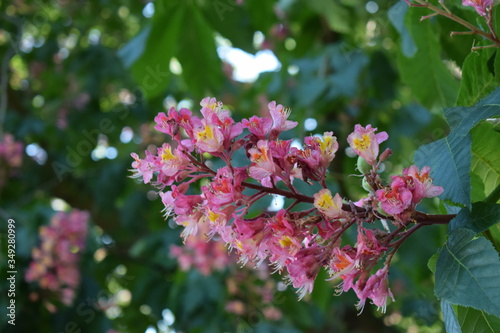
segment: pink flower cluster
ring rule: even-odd
[[[21,142],[15,141],[13,136],[9,133],[5,133],[2,142],[0,142],[0,159],[4,159],[10,167],[20,167],[22,162],[23,145]]]
[[[87,234],[89,214],[84,211],[73,210],[69,213],[59,212],[51,219],[50,225],[40,227],[39,233],[41,241],[40,247],[33,248],[32,253],[33,260],[25,274],[25,278],[27,282],[37,282],[40,288],[48,292],[52,297],[66,305],[71,305],[74,299],[76,290],[80,283],[79,260],[84,249]],[[45,300],[47,308],[54,311],[55,307],[49,300]]]
[[[157,155],[147,152],[144,159],[133,153],[133,176],[159,188],[166,216],[173,214],[174,221],[185,228],[181,235],[187,240],[189,235],[198,235],[200,230],[210,238],[216,236],[237,253],[242,263],[250,261],[258,264],[269,261],[278,273],[286,272],[288,282],[298,289],[300,299],[313,290],[314,282],[321,268],[326,268],[332,279],[342,279],[338,291],[354,290],[360,299],[359,308],[363,307],[367,299],[385,311],[387,297],[393,298],[388,286],[388,267],[394,253],[401,243],[396,240],[404,235],[404,228],[413,222],[412,218],[416,205],[425,197],[437,196],[443,189],[433,185],[427,167],[420,171],[414,166],[406,169],[403,175],[393,176],[391,186],[384,186],[377,171],[381,162],[390,156],[389,148],[379,156],[379,145],[389,137],[386,132],[376,133],[376,127],[357,125],[347,140],[353,150],[361,157],[363,177],[369,186],[368,197],[354,203],[344,202],[338,193],[333,195],[326,185],[327,170],[339,147],[336,137],[330,132],[304,138],[303,148],[292,147],[292,140],[279,140],[281,132],[294,128],[298,123],[288,120],[291,110],[272,102],[268,105],[269,117],[252,117],[237,123],[223,107],[222,103],[207,97],[201,101],[201,119],[186,109],[169,109],[168,114],[160,113],[155,119],[155,128],[171,137],[170,142],[157,149]],[[248,217],[249,209],[255,202],[270,194],[277,194],[293,200],[290,206],[275,213],[263,212],[256,216]],[[300,193],[293,184],[298,181],[317,182],[324,188],[311,197]],[[355,224],[358,232],[357,244],[341,247],[343,233]],[[379,220],[390,221],[397,227],[393,232],[365,227]],[[209,156],[222,160],[226,165],[214,171],[205,159]],[[198,195],[190,185],[204,178]],[[243,149],[247,158],[235,160],[234,153]],[[294,209],[300,202],[312,205],[309,209],[301,210]],[[384,257],[387,261],[380,267],[380,262]]]

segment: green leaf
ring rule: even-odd
[[[430,271],[434,274],[435,274],[436,270],[437,258],[438,260],[439,253],[435,253],[435,254],[431,256],[431,257],[428,261],[427,265]]]
[[[414,42],[413,38],[408,30],[405,25],[405,17],[409,7],[406,3],[399,1],[394,6],[389,9],[388,14],[389,20],[400,35],[401,39],[401,51],[403,52],[404,56],[409,58],[414,56],[417,51],[417,47]]]
[[[500,318],[486,313],[483,311],[478,310],[468,307],[457,306],[456,311],[459,323],[461,328],[463,332],[486,333],[496,333],[500,332]]]
[[[411,88],[413,93],[423,105],[429,108],[436,105],[441,106],[449,106],[454,105],[459,87],[458,79],[454,78],[441,59],[441,53],[440,44],[434,26],[430,20],[420,21],[420,17],[427,14],[427,11],[422,11],[417,8],[413,8],[406,13],[405,22],[408,29],[412,35],[418,50],[412,57],[407,57],[403,52],[399,51],[397,59],[398,68],[401,74],[402,81]]]
[[[233,47],[238,48],[250,53],[256,52],[253,46],[253,40],[254,30],[251,25],[250,17],[248,12],[244,7],[221,0],[216,0],[207,3],[207,6],[201,7],[205,18],[215,30],[223,36],[231,41]],[[236,25],[239,29],[235,29]]]
[[[456,203],[462,204],[470,206],[470,177],[469,175],[471,155],[470,149],[471,145],[471,139],[469,134],[462,136],[452,132],[449,136],[432,143],[422,146],[415,152],[415,162],[420,167],[428,165],[431,169],[435,184],[443,187],[444,191],[440,198],[444,199],[448,199]]]
[[[462,70],[462,80],[456,104],[462,106],[470,106],[474,105],[482,98],[483,98],[494,90],[498,86],[498,82],[488,66],[488,61],[495,56],[495,52],[491,49],[485,49],[478,52],[470,53],[465,60]]]
[[[333,0],[310,0],[307,2],[311,9],[320,15],[325,17],[330,28],[334,31],[341,33],[349,33],[353,27],[350,23],[350,14],[349,10],[337,2]]]
[[[472,201],[483,201],[500,183],[500,155],[498,152],[498,146],[500,142],[500,133],[493,130],[494,125],[487,122],[483,122],[472,130],[472,152],[471,171]]]
[[[246,8],[251,18],[252,25],[255,29],[266,33],[270,31],[272,25],[276,20],[275,9],[274,11],[275,3],[272,1],[245,1],[244,5]]]
[[[500,104],[497,103],[500,99],[500,89],[497,89],[476,105],[472,107],[456,107],[444,109],[445,116],[451,128],[451,132],[449,136],[427,145],[421,146],[415,154],[415,162],[421,167],[425,165],[430,166],[433,171],[433,176],[436,184],[444,187],[444,192],[441,197],[443,199],[448,199],[456,203],[463,204],[470,207],[471,201],[470,195],[471,191],[469,170],[471,165],[471,136],[469,132],[472,128],[482,120],[500,114]],[[490,153],[489,149],[483,148],[478,149],[484,151],[483,155]],[[485,145],[488,147],[493,144],[489,142]],[[477,177],[473,178],[477,184]],[[477,172],[473,175],[479,175]]]
[[[330,64],[334,70],[333,74],[327,76],[326,80],[330,85],[330,90],[328,97],[332,99],[338,96],[343,96],[354,97],[356,94],[359,86],[358,83],[358,78],[361,72],[366,66],[368,64],[369,60],[366,54],[358,50],[352,51],[345,50],[342,45],[333,45],[326,53],[330,58]]]
[[[500,33],[500,7],[498,6],[493,6],[492,10],[493,14],[493,24],[494,30],[497,34]]]
[[[455,218],[450,221],[448,228],[450,233],[459,228],[466,228],[478,233],[483,232],[500,221],[500,205],[480,202],[472,204],[472,211],[465,207],[459,212]]]
[[[497,88],[496,90],[472,107],[458,107],[448,108],[444,110],[445,117],[452,130],[462,135],[466,135],[470,130],[482,120],[488,118],[500,115],[500,88]]]
[[[457,316],[452,306],[449,302],[442,300],[441,300],[440,304],[443,315],[443,319],[447,333],[462,333],[459,322],[458,321]]]
[[[125,67],[131,67],[135,61],[137,61],[144,53],[146,47],[146,43],[151,31],[151,25],[146,25],[137,35],[120,49],[117,53],[121,59]]]
[[[328,281],[328,274],[322,269],[319,273],[316,279],[314,284],[314,288],[311,294],[311,297],[315,304],[325,313],[327,313],[328,307],[331,303],[332,291],[332,285],[330,281]]]
[[[437,297],[453,304],[472,307],[497,316],[500,315],[500,275],[500,261],[497,253],[489,242],[483,237],[475,238],[475,231],[459,228],[451,233],[448,240],[443,247],[439,255],[436,268],[435,283],[435,292]]]
[[[180,32],[184,25],[184,18],[185,6],[178,3],[168,6],[163,3],[163,6],[158,5],[155,10],[155,13],[152,19],[151,28],[144,47],[141,40],[146,37],[146,33],[143,31],[122,48],[120,55],[126,64],[131,64],[132,75],[141,88],[146,97],[150,99],[159,95],[165,90],[171,78],[171,74],[169,69],[170,59],[176,54],[177,50],[178,41],[181,36]],[[139,58],[137,55],[141,50],[142,52]],[[137,46],[138,50],[134,50]]]
[[[495,77],[498,82],[500,82],[500,54],[497,50],[497,54],[495,58],[494,65]],[[497,6],[498,10],[500,10],[500,7]]]
[[[183,70],[182,76],[192,92],[200,98],[206,96],[206,91],[213,91],[220,87],[223,78],[221,61],[217,54],[213,31],[210,26],[201,13],[199,8],[193,5],[189,5],[187,9],[186,16],[189,20],[189,24],[184,22],[183,27],[182,36],[179,42],[179,48],[178,59],[182,66]]]

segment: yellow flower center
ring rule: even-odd
[[[171,160],[175,158],[171,151],[171,147],[169,146],[168,146],[164,148],[161,155],[162,160],[165,161]]]
[[[208,217],[211,223],[215,223],[217,219],[218,219],[220,215],[218,213],[214,212],[213,211],[209,209],[208,212]]]
[[[197,134],[197,139],[200,141],[204,141],[215,138],[211,127],[207,125],[205,125],[203,131],[199,131]]]
[[[354,148],[358,150],[363,151],[367,150],[371,143],[371,140],[369,135],[367,134],[363,134],[361,139],[357,138],[354,138],[353,141]]]
[[[334,205],[333,197],[327,193],[323,193],[319,199],[317,203],[318,205],[319,206],[324,209],[327,209],[331,207],[336,207],[335,203]]]
[[[280,246],[283,248],[289,247],[293,244],[293,240],[288,236],[283,236],[279,241]]]

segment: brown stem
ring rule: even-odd
[[[417,7],[424,7],[429,9],[440,15],[448,18],[454,21],[467,28],[472,32],[477,35],[481,36],[492,41],[497,47],[500,47],[500,41],[497,37],[493,29],[492,28],[491,24],[487,24],[490,29],[490,32],[486,32],[478,28],[472,24],[450,12],[441,9],[433,5],[426,1],[422,0],[414,0],[420,5],[414,4],[408,1],[407,2],[410,6]],[[488,20],[487,18],[487,23],[489,23]]]
[[[314,198],[309,196],[303,195],[298,193],[294,193],[274,187],[271,188],[256,184],[246,182],[242,182],[242,185],[248,188],[254,189],[265,193],[281,195],[285,197],[294,199],[300,202],[310,203],[314,203]],[[414,221],[418,224],[427,225],[444,224],[448,224],[457,214],[438,215],[428,214],[419,211],[415,211],[411,218]],[[342,209],[349,212],[368,215],[370,211],[364,208],[353,206],[355,205],[343,204]]]
[[[314,199],[312,197],[303,195],[298,193],[294,193],[274,187],[270,188],[261,185],[249,183],[247,182],[242,182],[242,185],[246,187],[268,193],[281,195],[285,197],[294,199],[298,200],[302,202],[310,203],[314,203]]]
[[[456,217],[456,214],[437,215],[429,214],[424,213],[419,211],[415,211],[412,216],[412,219],[418,224],[428,225],[443,224],[448,224],[452,219]]]

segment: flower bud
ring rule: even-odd
[[[363,177],[362,181],[362,185],[363,189],[364,189],[368,192],[372,192],[373,190],[366,177]]]
[[[388,148],[380,155],[379,160],[381,162],[382,162],[389,158],[392,154],[392,150],[389,148]]]
[[[363,174],[369,174],[372,167],[370,164],[368,164],[366,160],[360,156],[359,155],[357,162],[357,169]]]

